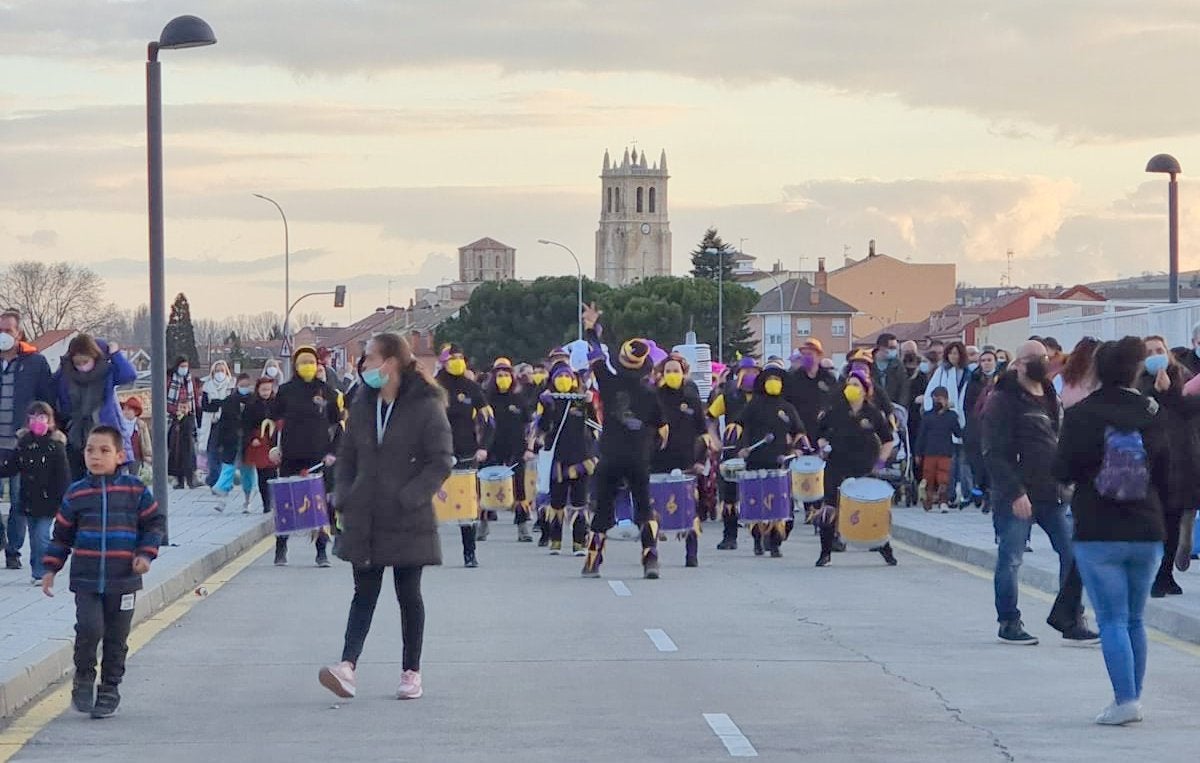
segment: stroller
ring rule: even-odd
[[[894,405],[891,418],[894,429],[894,441],[895,445],[886,465],[878,476],[893,486],[895,506],[912,506],[917,497],[917,488],[913,465],[914,460],[908,427],[909,411],[902,405]]]

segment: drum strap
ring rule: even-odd
[[[385,415],[384,411],[382,398],[380,396],[377,400],[377,444],[382,445],[388,424],[394,408],[395,401],[388,404]]]

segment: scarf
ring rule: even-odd
[[[81,450],[86,443],[87,434],[98,422],[98,415],[106,397],[108,372],[110,367],[108,359],[99,359],[91,371],[81,373],[68,359],[64,359],[62,367],[66,381],[71,414],[68,430],[68,443]]]
[[[181,378],[177,373],[171,372],[167,395],[167,399],[168,405],[174,407],[182,400],[191,401],[192,388],[190,375]]]

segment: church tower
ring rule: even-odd
[[[623,286],[652,276],[671,275],[672,236],[669,227],[667,183],[669,179],[665,149],[659,160],[649,167],[646,154],[639,154],[635,147],[632,153],[627,148],[620,164],[613,163],[605,151],[601,178],[602,182],[601,214],[596,239],[596,280],[612,286]]]

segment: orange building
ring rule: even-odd
[[[855,321],[855,337],[865,336],[892,324],[923,321],[933,312],[955,302],[957,279],[955,263],[933,264],[905,262],[875,251],[875,243],[872,239],[865,259],[854,261],[848,258],[844,267],[828,273],[828,292],[840,300],[856,306],[861,311]],[[825,270],[825,261],[822,257],[818,262],[818,273]]]

